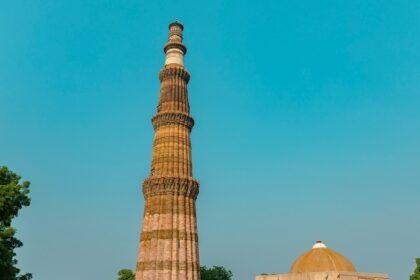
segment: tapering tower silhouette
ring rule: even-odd
[[[165,56],[165,65],[158,75],[161,82],[159,102],[156,115],[151,119],[155,132],[150,176],[143,183],[143,192],[145,200],[145,206],[136,272],[136,280],[167,280],[182,280],[186,279],[199,280],[199,258],[195,203],[199,190],[199,185],[192,175],[192,164],[190,134],[194,121],[190,114],[187,87],[190,77],[189,73],[184,66],[184,56],[187,50],[183,42],[183,25],[176,20],[169,25],[169,38],[164,48]]]

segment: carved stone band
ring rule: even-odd
[[[164,47],[164,52],[166,53],[168,49],[175,48],[180,49],[184,54],[184,56],[187,52],[187,49],[185,45],[181,43],[177,42],[168,42]]]
[[[155,139],[153,145],[155,147],[159,145],[167,143],[171,143],[171,142],[183,145],[189,147],[190,145],[191,144],[189,139],[184,137],[176,136],[172,136],[163,136],[156,138]]]
[[[152,123],[155,130],[159,127],[165,125],[182,125],[186,127],[191,130],[194,125],[194,121],[192,117],[186,114],[182,113],[157,113],[152,119]]]
[[[180,203],[173,203],[174,197],[172,196],[167,196],[172,198],[170,200],[163,198],[164,202],[160,202],[154,203],[148,205],[147,209],[144,210],[145,215],[173,215],[173,217],[177,215],[181,215],[187,219],[196,219],[196,214],[195,210],[189,201],[187,201]],[[190,198],[186,198],[184,199],[193,200]],[[187,213],[188,210],[191,213]],[[179,198],[174,198],[177,199]]]
[[[198,242],[198,235],[197,233],[187,232],[183,230],[169,229],[171,230],[157,230],[145,232],[142,232],[141,237],[141,241],[148,241],[154,239],[167,239],[186,240],[191,241]]]
[[[146,198],[153,196],[160,195],[178,195],[193,198],[194,200],[197,198],[199,191],[199,184],[197,180],[187,178],[167,177],[152,178],[154,177],[146,179],[143,183],[143,193]]]
[[[159,74],[159,78],[161,82],[165,79],[171,77],[178,77],[184,79],[188,84],[190,77],[190,76],[189,72],[182,67],[166,67],[162,69]]]
[[[186,270],[199,271],[199,266],[197,262],[174,261],[147,261],[145,262],[138,262],[137,265],[137,271],[158,270],[170,270],[176,268],[175,270],[179,270],[186,271]]]

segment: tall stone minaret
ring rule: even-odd
[[[192,164],[190,134],[194,121],[189,112],[189,105],[187,87],[190,76],[189,72],[185,69],[183,59],[187,49],[182,42],[183,25],[176,20],[169,25],[169,38],[164,48],[166,56],[164,68],[159,72],[159,78],[161,82],[159,102],[156,115],[151,119],[155,132],[150,176],[143,182],[143,191],[145,199],[145,206],[136,272],[136,280],[163,280],[167,279],[176,280],[182,280],[186,279],[199,280],[199,258],[195,203],[199,190],[199,185],[192,175]]]

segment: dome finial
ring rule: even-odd
[[[315,244],[314,244],[312,248],[315,249],[323,248],[327,248],[327,247],[324,243],[323,244],[321,240],[317,240]]]

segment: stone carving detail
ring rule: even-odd
[[[178,164],[189,164],[190,162],[190,160],[188,159],[184,159],[176,157],[166,156],[159,156],[161,157],[157,157],[152,160],[152,165],[154,165],[160,163],[168,163],[170,162]]]
[[[153,262],[155,261],[151,261],[149,262],[138,262],[137,265],[137,270],[147,271],[148,270],[170,270],[174,267],[177,267],[179,270],[184,271],[188,269],[190,269],[194,271],[199,271],[199,264],[195,262],[175,261],[161,261]]]
[[[159,113],[155,115],[152,119],[152,123],[155,130],[159,127],[165,125],[182,125],[186,127],[191,130],[194,125],[194,121],[192,117],[186,114],[182,113],[175,113],[169,112],[171,113]]]
[[[184,54],[184,56],[187,52],[187,49],[185,45],[181,43],[177,42],[170,42],[166,44],[164,48],[164,52],[166,53],[168,49],[175,48],[180,49]]]
[[[181,215],[191,220],[196,218],[195,210],[188,213],[186,212],[193,202],[193,198],[185,198],[188,199],[184,201],[181,199],[182,203],[172,203],[174,200],[174,196],[170,195],[163,198],[158,196],[152,197],[156,200],[161,200],[153,203],[149,203],[148,207],[145,210],[144,214],[147,215],[157,215],[155,214],[162,215],[168,214],[175,215]]]
[[[160,145],[164,143],[175,143],[189,147],[191,145],[190,140],[180,136],[164,136],[162,137],[156,138],[153,144],[154,147]]]
[[[143,182],[143,193],[146,199],[149,197],[157,195],[177,195],[184,196],[195,199],[197,198],[199,191],[199,184],[197,180],[190,178],[166,177],[158,177],[156,178],[150,177]]]
[[[154,239],[176,239],[181,240],[198,241],[198,234],[196,233],[173,229],[169,229],[171,230],[156,230],[147,232],[143,232],[141,237],[141,241],[146,241]]]
[[[189,72],[182,67],[166,67],[162,69],[159,74],[159,78],[161,82],[165,79],[169,78],[170,77],[179,77],[183,79],[188,83],[190,78],[190,76]]]

